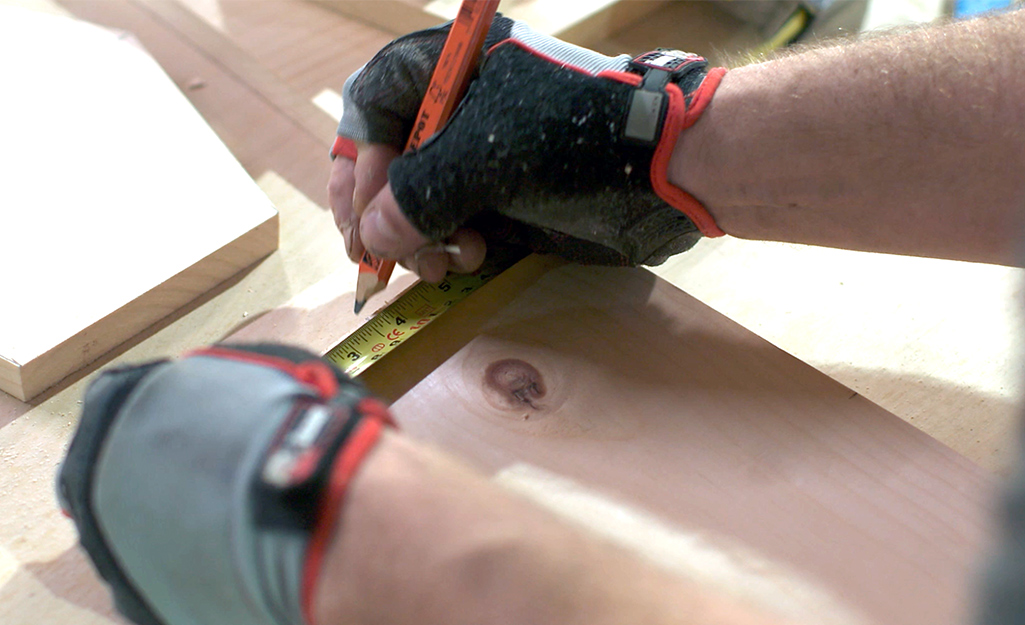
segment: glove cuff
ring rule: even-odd
[[[672,206],[688,216],[705,236],[714,238],[725,235],[705,206],[693,196],[668,180],[670,161],[677,142],[682,132],[693,125],[705,110],[726,72],[726,68],[718,67],[709,71],[698,88],[687,97],[677,85],[668,85],[669,109],[661,140],[656,150],[652,163],[651,176],[652,184],[656,194]]]
[[[306,551],[300,593],[300,604],[304,620],[310,625],[315,625],[314,612],[314,602],[324,561],[333,539],[336,526],[344,504],[349,484],[370,452],[374,448],[386,427],[396,427],[386,407],[376,399],[366,398],[355,407],[364,418],[349,435],[344,447],[337,455],[331,468],[328,481],[322,494],[315,524]]]
[[[252,477],[250,506],[256,529],[255,548],[261,555],[256,560],[263,581],[260,585],[269,600],[284,614],[298,612],[303,624],[314,625],[314,600],[324,560],[333,538],[348,486],[386,427],[397,427],[386,407],[326,361],[303,351],[275,345],[259,345],[243,347],[216,346],[200,350],[193,354],[240,361],[281,370],[318,394],[319,402],[297,401],[291,413],[282,423]],[[295,571],[299,579],[297,586],[281,583],[281,571]]]
[[[707,107],[727,70],[721,66],[707,71],[707,61],[698,55],[671,50],[658,50],[638,56],[630,64],[629,73],[616,73],[607,77],[629,82],[638,88],[634,94],[627,120],[625,133],[628,138],[639,141],[657,141],[651,164],[650,177],[653,189],[658,196],[670,205],[685,214],[706,237],[719,237],[725,234],[717,225],[708,210],[694,197],[668,180],[670,160],[681,133],[695,123]]]

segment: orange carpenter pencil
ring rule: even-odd
[[[499,0],[463,0],[448,34],[423,102],[421,106],[406,146],[407,151],[416,149],[424,141],[440,129],[448,119],[465,93],[482,50],[484,41],[498,7]],[[393,260],[379,259],[365,251],[360,261],[354,308],[355,313],[359,313],[369,298],[386,286],[395,264]]]

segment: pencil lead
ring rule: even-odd
[[[362,300],[356,299],[354,302],[354,314],[359,314],[366,302],[366,300]]]

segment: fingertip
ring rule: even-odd
[[[448,269],[457,273],[471,273],[479,268],[483,262],[486,255],[486,243],[483,237],[477,231],[466,228],[460,228],[448,239],[448,243],[458,247],[459,251],[447,254],[450,261]]]
[[[448,254],[443,251],[439,252],[432,252],[417,253],[412,257],[411,262],[413,269],[419,276],[422,280],[432,283],[437,283],[444,279],[449,269],[449,261]]]

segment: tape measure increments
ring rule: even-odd
[[[510,254],[498,254],[474,274],[449,274],[438,285],[422,281],[413,285],[337,345],[326,353],[324,357],[343,370],[346,374],[355,377],[414,335],[447,310],[467,297],[524,256],[525,252]]]

